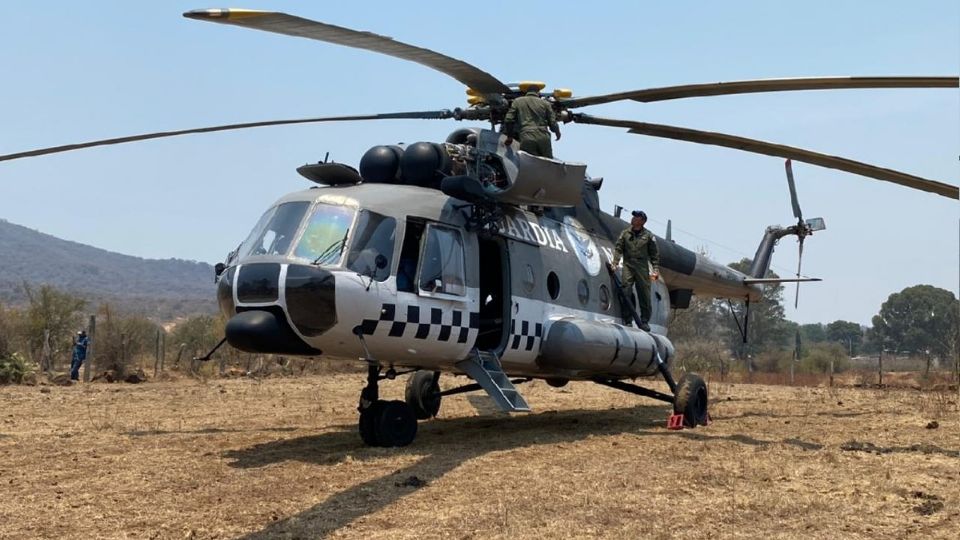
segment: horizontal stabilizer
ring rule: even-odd
[[[743,283],[748,285],[753,284],[772,284],[800,282],[809,282],[822,281],[822,278],[744,278]]]

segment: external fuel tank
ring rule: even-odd
[[[659,352],[661,359],[668,364],[674,355],[674,347],[666,337],[614,323],[587,320],[572,317],[558,319],[552,322],[538,361],[541,366],[576,371],[584,370],[624,377],[638,377],[656,375],[657,367],[654,351]]]

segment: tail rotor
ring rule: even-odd
[[[798,220],[793,232],[798,238],[798,263],[796,275],[797,279],[795,293],[795,308],[798,308],[800,282],[804,241],[806,237],[812,235],[813,232],[825,229],[825,224],[823,218],[814,218],[805,221],[802,216],[802,212],[798,200],[792,166],[792,160],[786,159],[785,166],[787,180],[791,198],[791,201],[794,217]]]

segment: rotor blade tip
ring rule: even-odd
[[[266,11],[234,8],[214,8],[210,9],[198,9],[185,12],[183,16],[187,18],[199,20],[222,19],[237,19],[261,16],[270,13]]]

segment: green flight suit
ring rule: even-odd
[[[557,133],[559,129],[556,118],[556,113],[548,102],[540,98],[538,92],[530,92],[514,100],[504,120],[504,126],[506,134],[511,137],[516,137],[520,143],[520,149],[533,155],[542,157],[553,158],[551,140],[549,131]]]
[[[652,313],[651,300],[651,287],[649,267],[652,265],[654,273],[659,274],[659,252],[655,237],[649,230],[643,228],[635,232],[629,227],[621,233],[616,242],[612,261],[615,266],[623,259],[621,282],[624,294],[627,298],[631,297],[630,289],[636,284],[637,295],[641,320],[645,323],[649,321]]]

